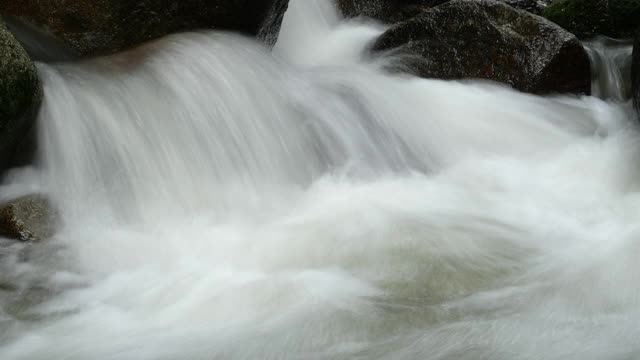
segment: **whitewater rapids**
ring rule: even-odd
[[[278,43],[272,51],[251,40],[227,33],[194,33],[172,36],[127,53],[83,63],[39,66],[46,91],[40,120],[41,158],[37,168],[16,170],[0,190],[0,198],[38,190],[50,194],[64,221],[52,242],[31,246],[4,243],[0,248],[0,360],[342,359],[598,359],[634,359],[640,357],[640,140],[629,105],[614,99],[532,96],[489,83],[427,80],[382,72],[385,60],[368,58],[366,48],[385,28],[362,19],[342,21],[326,0],[292,0]]]

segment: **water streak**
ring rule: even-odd
[[[585,44],[591,59],[592,67],[592,95],[603,99],[626,102],[631,98],[631,65],[633,45],[633,41],[627,40],[619,40],[601,36],[590,41]]]

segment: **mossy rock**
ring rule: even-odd
[[[16,155],[17,148],[26,138],[35,121],[42,93],[41,86],[35,65],[15,38],[0,20],[0,171],[10,165]]]
[[[592,37],[598,35],[604,35],[614,37],[630,37],[637,26],[640,25],[640,0],[560,0],[552,4],[544,10],[543,16],[583,39]]]
[[[56,212],[47,198],[41,195],[30,195],[13,200],[0,207],[0,236],[22,241],[35,241],[47,239],[54,235],[55,229],[58,222]]]

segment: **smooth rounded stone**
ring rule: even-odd
[[[147,0],[54,0],[48,1],[30,0],[0,1],[0,13],[20,18],[24,21],[49,32],[69,46],[78,56],[89,56],[110,54],[168,34],[185,31],[203,29],[229,30],[256,35],[264,22],[271,7],[275,0]]]
[[[13,200],[0,207],[0,236],[22,241],[35,241],[44,240],[54,235],[57,222],[57,215],[47,198],[41,195],[30,195]]]
[[[493,0],[454,0],[428,10],[408,21],[394,26],[380,36],[372,48],[374,52],[392,52],[401,60],[393,63],[391,69],[410,72],[426,78],[449,79],[464,79],[471,78],[491,80],[508,84],[521,91],[538,94],[561,93],[589,94],[591,79],[589,58],[581,43],[575,36],[541,17],[517,10],[501,2]]]
[[[42,89],[35,66],[22,46],[0,20],[0,172],[16,164],[17,159],[23,156],[22,150],[29,147],[28,143],[32,140],[31,133],[40,105],[42,94]]]
[[[620,38],[631,37],[634,31],[640,24],[640,0],[559,0],[554,2],[544,10],[543,16],[583,39],[589,38],[598,35],[603,35]]]

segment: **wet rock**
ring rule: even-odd
[[[24,144],[29,138],[40,105],[42,90],[35,66],[26,52],[15,38],[0,21],[0,172],[15,164],[16,159],[21,156],[20,149],[28,147]]]
[[[57,221],[57,216],[55,211],[46,197],[39,195],[32,195],[16,199],[5,204],[0,209],[0,236],[23,241],[35,241],[47,239],[54,235],[55,228]]]
[[[633,102],[636,110],[640,115],[640,28],[636,33],[633,46],[632,65],[631,73]]]
[[[55,0],[48,1],[29,0],[0,2],[0,14],[14,16],[48,31],[66,44],[78,55],[83,56],[113,53],[171,33],[200,29],[230,30],[255,35],[265,20],[274,0],[237,0],[233,1],[219,0]]]
[[[73,61],[77,56],[74,50],[45,29],[36,26],[20,18],[5,15],[4,20],[9,31],[16,37],[33,61],[47,62],[48,63]]]
[[[558,0],[546,8],[543,13],[544,17],[552,21],[581,38],[589,38],[598,35],[605,35],[613,37],[630,37],[637,26],[640,25],[640,0]]]
[[[518,10],[496,0],[453,0],[442,5],[430,9],[408,21],[394,26],[382,35],[373,46],[373,51],[391,51],[402,55],[402,63],[396,63],[394,67],[426,78],[453,79],[475,78],[492,80],[508,84],[519,90],[536,94],[565,93],[588,94],[590,90],[590,64],[588,56],[579,40],[573,35],[543,18]]]
[[[258,38],[270,47],[272,47],[276,44],[283,20],[289,4],[289,0],[275,0],[258,34]]]

